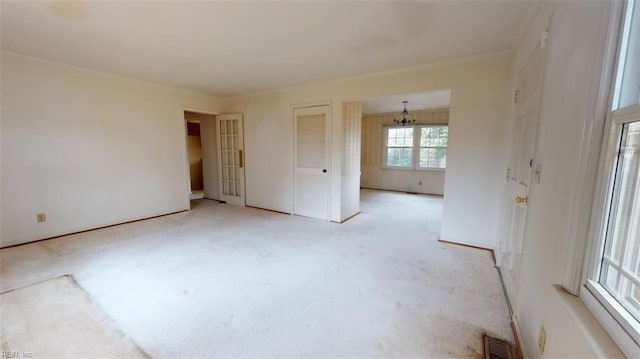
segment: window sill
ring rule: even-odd
[[[616,301],[611,296],[601,285],[589,279],[585,285],[586,289],[581,291],[580,297],[591,312],[598,321],[605,329],[624,354],[629,358],[636,357],[640,357],[640,324]]]

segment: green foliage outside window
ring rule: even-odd
[[[404,127],[390,127],[386,129],[387,133],[386,140],[386,166],[390,167],[409,168],[440,168],[444,169],[446,166],[446,161],[448,137],[448,126],[444,125],[425,125],[427,126]],[[417,165],[414,165],[414,151],[417,151]]]

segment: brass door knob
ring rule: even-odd
[[[525,204],[525,206],[528,202],[528,196],[523,197],[519,196],[517,196],[514,200],[516,204]]]

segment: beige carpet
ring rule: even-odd
[[[117,329],[114,322],[98,307],[76,283],[71,276],[64,276],[41,282],[22,288],[8,291],[0,295],[0,333],[2,357],[31,358],[57,357],[74,358],[104,357],[121,358],[146,358],[146,354],[130,339]]]
[[[505,299],[490,252],[437,242],[443,203],[440,197],[366,190],[362,192],[362,213],[341,224],[203,200],[193,201],[191,211],[17,247],[0,250],[0,288],[17,288],[69,272],[97,304],[151,357],[203,357],[370,358],[374,357],[471,358],[482,357],[482,333],[513,341]],[[67,328],[41,328],[37,331],[51,340],[68,340]],[[25,311],[37,304],[24,303]],[[55,300],[64,304],[64,293]]]

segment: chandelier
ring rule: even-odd
[[[409,119],[407,118],[409,114],[407,109],[407,105],[408,101],[407,102],[406,100],[401,102],[404,104],[404,109],[401,114],[403,119],[399,120],[395,118],[394,117],[394,122],[396,123],[400,123],[403,125],[401,126],[406,126],[407,123],[415,122],[416,121],[414,117],[414,119]]]

